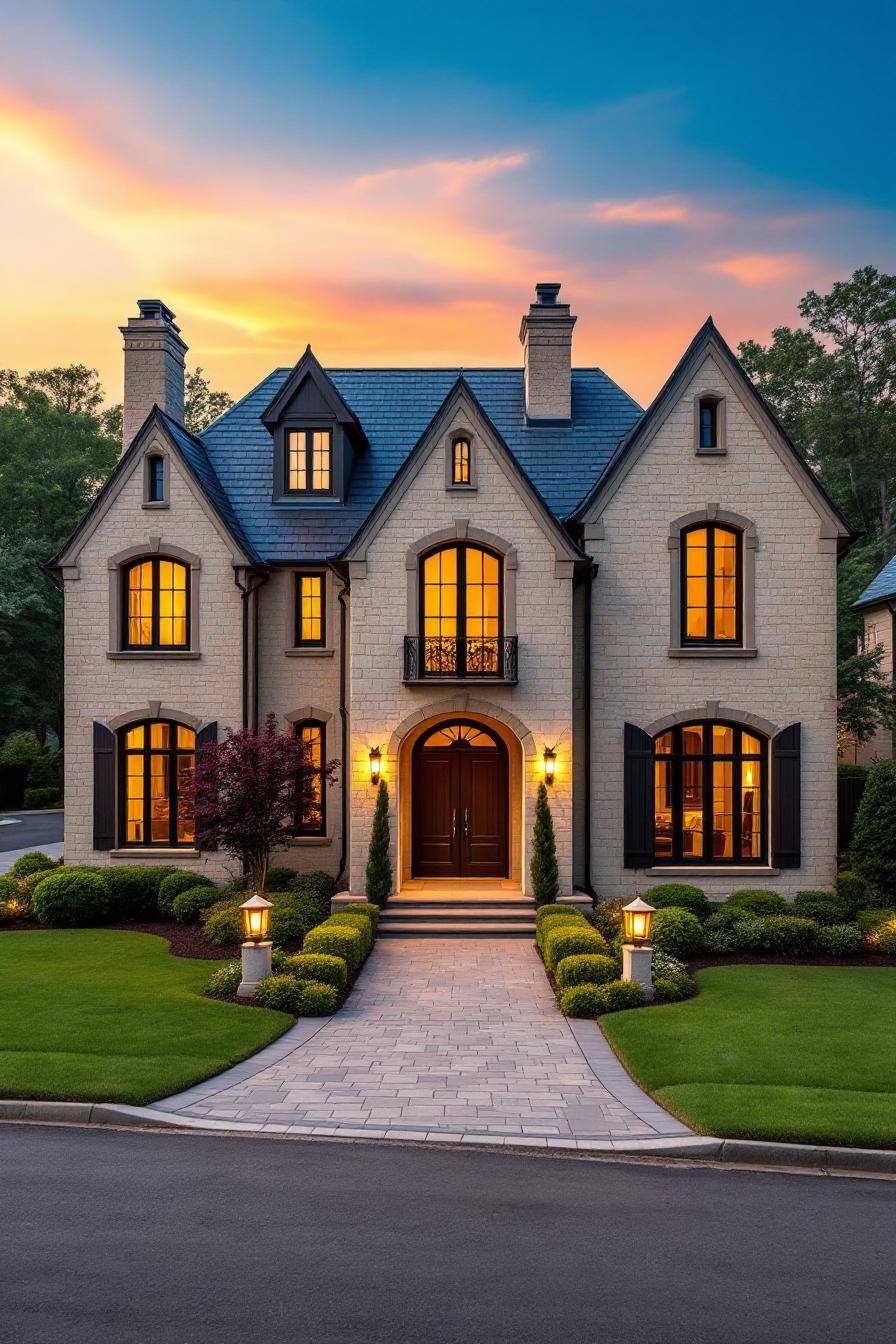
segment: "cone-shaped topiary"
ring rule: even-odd
[[[385,903],[392,891],[393,878],[390,854],[389,796],[386,783],[381,778],[378,788],[374,815],[372,824],[366,873],[366,890],[367,900],[381,907]]]
[[[889,900],[896,896],[896,759],[881,759],[871,767],[856,818],[850,848],[852,868]]]
[[[531,862],[530,867],[533,894],[537,907],[553,901],[559,892],[559,879],[554,828],[546,786],[543,781],[539,785],[536,799]]]

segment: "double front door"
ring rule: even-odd
[[[429,746],[424,742],[415,754],[413,765],[413,876],[418,877],[441,877],[494,878],[507,876],[507,758],[499,744],[468,746],[462,741],[450,746]]]

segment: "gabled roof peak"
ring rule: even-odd
[[[261,415],[262,422],[272,433],[305,382],[310,379],[315,385],[322,401],[336,420],[345,427],[355,441],[362,445],[366,444],[366,437],[357,416],[341,395],[330,377],[318,361],[309,342],[305,351]]]

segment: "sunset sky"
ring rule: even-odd
[[[0,0],[0,280],[3,304],[0,367],[27,368],[81,361],[98,368],[111,400],[121,398],[121,324],[136,308],[137,297],[162,297],[175,311],[195,364],[237,397],[276,365],[293,364],[310,340],[323,364],[519,364],[518,321],[538,280],[560,280],[577,317],[574,362],[599,365],[642,402],[649,400],[709,311],[731,343],[797,319],[797,300],[866,263],[896,268],[892,51],[896,30],[890,3],[659,4],[425,3],[180,1]]]

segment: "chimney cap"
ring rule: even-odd
[[[540,305],[553,305],[557,303],[557,297],[562,285],[558,282],[536,282],[536,289],[537,303]]]
[[[161,299],[139,299],[137,303],[140,319],[147,320],[159,320],[171,325],[175,331],[180,331],[174,322],[175,314]]]

